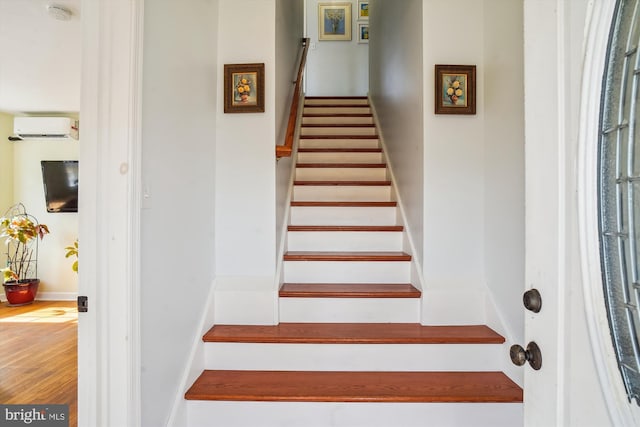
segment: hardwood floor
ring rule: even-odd
[[[51,301],[37,301],[30,305],[18,307],[9,307],[4,303],[0,304],[0,402],[4,404],[69,404],[69,427],[77,427],[77,316],[76,303],[72,301],[57,302]]]

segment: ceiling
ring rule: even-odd
[[[28,113],[79,112],[80,104],[81,38],[80,11],[81,0],[0,0],[0,111],[12,113]],[[48,14],[47,8],[49,4],[61,6],[72,12],[71,19],[66,21],[56,20]]]

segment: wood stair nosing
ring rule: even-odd
[[[503,344],[506,339],[485,325],[443,326],[424,326],[417,323],[281,323],[277,325],[266,326],[260,325],[214,325],[203,337],[203,342],[260,343],[302,343],[325,344]]]
[[[382,153],[382,148],[343,148],[337,147],[335,148],[299,148],[298,151],[300,153]]]
[[[295,168],[327,168],[346,169],[351,168],[358,169],[377,168],[375,169],[383,168],[387,167],[386,163],[297,163]]]
[[[369,135],[360,135],[350,134],[342,135],[336,134],[324,135],[318,135],[310,134],[308,135],[300,135],[299,139],[379,139],[379,136],[375,134]]]
[[[392,181],[365,181],[361,180],[357,181],[322,181],[319,180],[315,181],[294,181],[294,186],[390,186]]]
[[[305,100],[315,100],[336,99],[340,99],[347,100],[351,99],[358,100],[364,100],[369,98],[366,96],[305,96]]]
[[[323,113],[325,114],[317,113],[303,113],[303,118],[361,118],[372,118],[374,114],[370,113]]]
[[[249,371],[225,370],[221,371],[205,370],[185,394],[186,400],[239,401],[321,402],[404,402],[408,403],[431,402],[451,403],[456,402],[470,402],[521,403],[523,396],[523,390],[501,372],[372,372],[308,371]]]
[[[409,284],[386,284],[364,283],[348,283],[344,284],[336,283],[284,283],[280,289],[279,296],[285,298],[421,298],[421,291]]]
[[[305,103],[303,108],[325,108],[329,109],[348,108],[370,108],[370,104],[360,103],[334,103],[333,104],[327,103],[318,104],[314,103]]]
[[[397,201],[357,201],[353,202],[345,201],[291,201],[291,207],[373,207],[397,207]]]
[[[375,128],[375,124],[367,123],[333,123],[329,124],[325,123],[308,123],[306,124],[301,124],[301,128]]]
[[[287,230],[293,232],[325,232],[329,231],[340,232],[402,232],[405,228],[401,225],[388,225],[384,226],[368,225],[288,225]]]
[[[411,261],[411,255],[404,252],[391,251],[369,252],[371,251],[348,252],[318,251],[289,251],[284,254],[284,261],[342,261],[346,262],[353,261],[374,262],[387,261],[396,262]]]

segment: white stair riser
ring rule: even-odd
[[[318,107],[315,106],[311,107],[304,107],[304,114],[324,114],[328,115],[335,114],[371,114],[370,108],[366,106],[358,107]]]
[[[291,283],[411,283],[410,261],[284,261],[284,282]]]
[[[362,427],[511,427],[523,425],[523,405],[518,403],[390,403],[316,402],[260,402],[188,401],[187,406],[187,414],[190,427]]]
[[[378,139],[357,139],[343,138],[321,139],[306,138],[300,139],[299,146],[301,148],[380,148],[380,144]]]
[[[293,251],[401,251],[403,242],[402,239],[402,232],[368,232],[360,231],[356,232],[336,231],[315,231],[309,232],[289,231],[287,235],[288,241],[288,250]]]
[[[355,98],[357,99],[349,98],[329,98],[313,99],[307,98],[304,103],[306,107],[306,105],[357,105],[368,105],[368,99],[362,98],[363,99]]]
[[[376,127],[301,127],[301,135],[369,135],[376,135]]]
[[[387,185],[381,186],[346,186],[348,185],[339,186],[295,185],[293,192],[293,201],[391,201],[391,187]]]
[[[376,152],[369,153],[355,152],[338,153],[326,152],[300,152],[297,159],[299,163],[379,163],[383,162],[383,157],[382,153]]]
[[[370,116],[356,116],[338,117],[331,116],[327,117],[303,117],[302,122],[304,124],[369,124],[373,124],[373,118]]]
[[[289,344],[277,343],[273,344],[251,343],[205,343],[205,369],[220,370],[289,370],[312,371],[500,371],[503,360],[507,357],[508,349],[499,344],[306,344]]]
[[[335,181],[339,180],[344,181],[379,181],[388,179],[386,168],[378,167],[374,168],[296,168],[296,180],[314,181]]]
[[[290,212],[290,224],[295,225],[397,225],[397,214],[396,207],[317,207],[293,206]]]
[[[336,322],[359,323],[386,323],[390,322],[411,323],[420,321],[420,298],[280,298],[279,303],[280,322],[296,322],[307,323],[316,322],[329,323]]]

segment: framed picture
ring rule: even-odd
[[[264,63],[254,63],[250,64],[224,64],[224,113],[242,113],[265,112],[264,89]]]
[[[476,114],[476,65],[435,65],[435,114]]]
[[[318,3],[318,26],[319,34],[318,38],[320,41],[337,40],[346,40],[348,41],[352,39],[351,30],[351,3]]]
[[[369,18],[369,0],[358,0],[357,4],[358,8],[358,20],[368,20]]]
[[[358,22],[358,43],[368,43],[369,41],[369,25],[368,23]]]

